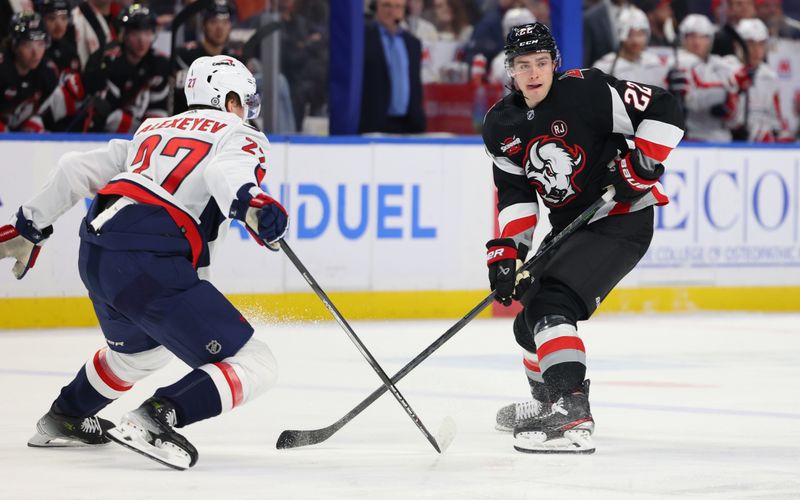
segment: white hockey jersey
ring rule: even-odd
[[[748,91],[747,99],[742,98],[738,107],[734,125],[742,125],[745,120],[745,101],[749,110],[749,115],[747,119],[748,140],[754,142],[779,142],[792,140],[788,124],[782,117],[779,93],[778,74],[764,62],[757,67],[753,80],[753,84]]]
[[[678,67],[685,70],[689,86],[685,98],[687,139],[708,142],[729,142],[733,139],[725,117],[721,116],[714,116],[711,111],[712,107],[724,105],[731,94],[738,93],[738,87],[735,81],[734,74],[741,66],[738,60],[725,58],[712,54],[704,61],[694,54],[681,49],[678,54]]]
[[[106,147],[83,153],[68,153],[60,159],[56,169],[40,192],[22,207],[23,213],[38,228],[45,228],[84,197],[91,197],[98,193],[125,196],[137,202],[163,206],[180,225],[187,228],[186,235],[192,249],[193,260],[202,278],[209,263],[214,244],[223,238],[228,226],[225,222],[238,198],[261,194],[260,183],[264,176],[269,144],[264,134],[244,123],[233,114],[214,110],[192,110],[172,117],[145,120],[131,140],[112,140]],[[210,252],[201,251],[206,244]]]
[[[597,60],[592,66],[619,79],[652,85],[664,88],[666,87],[666,76],[672,64],[671,58],[665,59],[656,55],[648,50],[645,50],[638,61],[630,61],[619,56],[614,52],[609,53]],[[615,68],[613,74],[611,73],[612,65]],[[614,63],[615,57],[617,60],[615,65]]]

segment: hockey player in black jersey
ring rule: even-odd
[[[216,0],[207,6],[202,15],[202,28],[203,36],[200,41],[192,41],[177,49],[175,57],[175,65],[170,69],[176,76],[175,80],[174,109],[175,114],[181,113],[187,109],[186,99],[183,89],[185,76],[192,62],[200,57],[222,55],[230,55],[236,57],[227,47],[235,14],[233,6],[226,0]]]
[[[653,206],[669,202],[658,181],[664,170],[662,162],[683,137],[683,120],[677,100],[662,88],[616,79],[596,69],[557,71],[560,60],[557,45],[548,28],[540,22],[513,27],[505,45],[506,65],[516,90],[496,103],[485,116],[482,139],[493,162],[494,181],[497,188],[500,237],[487,242],[490,285],[498,301],[506,305],[518,299],[524,307],[514,321],[513,332],[524,353],[523,363],[534,400],[505,406],[497,414],[497,429],[514,432],[515,450],[536,453],[590,453],[595,450],[591,437],[595,425],[589,408],[585,347],[577,332],[577,322],[587,320],[617,283],[636,265],[648,249],[653,233]],[[615,187],[615,200],[602,208],[588,224],[568,238],[529,274],[515,272],[526,256],[539,215],[537,196],[549,209],[554,236],[602,194],[608,185]]]
[[[39,14],[23,12],[14,15],[10,23],[10,33],[8,46],[0,54],[0,91],[2,95],[0,102],[0,131],[43,132],[44,128],[40,113],[43,103],[56,87],[58,78],[55,66],[45,55],[48,38]]]
[[[35,4],[36,12],[41,15],[50,40],[45,55],[50,58],[57,67],[61,81],[69,75],[80,72],[80,61],[74,41],[74,28],[70,23],[70,5],[68,0],[38,0]]]
[[[157,21],[148,8],[138,4],[132,4],[119,15],[120,43],[115,42],[92,54],[81,74],[68,79],[60,85],[46,104],[43,118],[48,127],[58,128],[57,124],[68,123],[68,131],[81,131],[123,133],[133,133],[145,118],[165,117],[168,89],[169,60],[152,49]]]

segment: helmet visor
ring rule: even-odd
[[[247,95],[245,101],[246,117],[248,120],[256,118],[260,115],[261,103],[261,98],[259,93],[255,93]]]

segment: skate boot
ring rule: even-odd
[[[562,395],[538,418],[525,421],[514,429],[514,448],[518,451],[529,453],[581,453],[586,454],[595,452],[595,447],[591,438],[594,428],[594,421],[591,414],[588,397],[589,381],[583,383],[581,387],[569,393]]]
[[[176,414],[174,406],[166,400],[153,397],[144,402],[139,408],[122,416],[120,424],[108,433],[109,437],[117,443],[160,463],[175,469],[184,470],[195,465],[198,458],[198,453],[194,446],[183,436],[172,429],[176,423]]]
[[[501,408],[497,411],[495,429],[502,432],[511,432],[524,421],[529,421],[533,419],[539,418],[547,407],[545,403],[537,399],[533,399],[529,401],[514,403]]]
[[[54,402],[47,414],[40,418],[36,425],[37,432],[29,440],[27,444],[31,447],[85,447],[105,445],[110,442],[106,432],[115,426],[109,421],[96,416],[80,417],[73,417],[62,414]]]

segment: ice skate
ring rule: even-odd
[[[529,401],[513,403],[503,407],[497,411],[495,429],[502,432],[513,432],[516,427],[520,425],[525,421],[529,421],[533,419],[541,417],[546,407],[545,403],[537,399],[533,399]]]
[[[514,448],[518,451],[528,453],[561,453],[588,454],[596,451],[591,436],[594,430],[594,421],[591,414],[588,398],[589,381],[585,381],[581,389],[562,395],[541,417],[524,421],[514,429]]]
[[[107,431],[115,426],[109,421],[95,416],[81,417],[71,417],[62,414],[54,402],[47,414],[40,418],[36,425],[37,432],[28,441],[28,447],[82,447],[101,446],[107,444],[111,441],[107,436]]]
[[[135,410],[124,415],[119,425],[108,433],[109,437],[115,442],[147,457],[174,469],[183,470],[193,466],[198,458],[198,453],[194,446],[183,436],[173,430],[176,420],[176,414],[173,405],[165,400],[157,398],[150,398]]]

